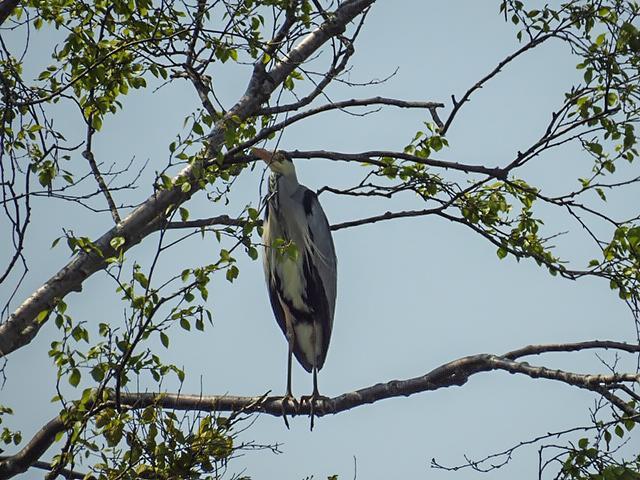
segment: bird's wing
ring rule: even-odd
[[[326,216],[319,202],[316,194],[311,190],[305,188],[302,199],[308,227],[308,239],[306,247],[312,259],[321,281],[328,301],[330,328],[332,327],[333,317],[335,308],[337,279],[337,262],[334,245],[329,224]]]
[[[272,275],[267,282],[270,302],[277,322],[283,333],[287,335],[286,319],[284,310],[280,301],[281,295],[280,290],[281,292],[280,280],[277,275]]]
[[[263,265],[267,282],[269,297],[273,312],[277,322],[282,331],[286,336],[286,325],[285,314],[279,299],[282,287],[280,283],[281,279],[276,270],[278,264],[274,250],[266,246],[263,258]],[[265,244],[270,246],[273,241],[270,222],[277,222],[276,218],[270,218],[269,211],[270,207],[267,203],[265,210],[265,216],[263,240]]]

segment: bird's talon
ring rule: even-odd
[[[282,417],[288,430],[290,427],[287,416],[288,405],[290,404],[293,405],[294,412],[293,415],[294,416],[298,413],[300,408],[300,404],[296,398],[292,394],[288,394],[283,396],[281,401]]]
[[[307,402],[309,406],[310,422],[310,429],[313,430],[314,424],[314,420],[316,415],[317,407],[319,406],[323,407],[323,403],[329,399],[329,397],[320,394],[316,392],[311,395],[301,397],[301,402],[303,405]],[[325,409],[321,407],[319,410],[322,415]]]

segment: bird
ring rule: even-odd
[[[320,204],[316,193],[298,182],[295,167],[291,158],[286,152],[253,148],[251,153],[266,162],[271,172],[269,177],[262,236],[264,247],[263,265],[271,305],[277,322],[288,342],[287,390],[283,402],[283,417],[285,400],[295,402],[291,384],[292,355],[305,370],[313,375],[313,394],[309,398],[311,415],[311,429],[313,425],[314,403],[321,398],[318,388],[317,375],[325,362],[332,332],[337,292],[337,261],[333,239],[327,218]],[[283,252],[283,246],[295,245],[293,252],[289,249]]]

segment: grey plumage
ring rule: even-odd
[[[264,254],[264,268],[271,304],[278,324],[288,340],[289,350],[289,360],[287,378],[287,395],[291,397],[291,354],[295,356],[304,369],[313,374],[314,382],[313,397],[318,397],[317,372],[324,365],[332,331],[336,297],[337,261],[329,224],[315,193],[298,182],[292,161],[280,151],[274,153],[261,149],[253,149],[254,153],[267,162],[271,170],[263,230]],[[278,239],[295,244],[297,255],[285,255],[275,244]]]

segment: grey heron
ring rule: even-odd
[[[294,165],[290,157],[285,152],[253,148],[252,152],[266,162],[271,171],[263,225],[264,269],[271,305],[277,322],[288,342],[287,390],[285,399],[295,401],[292,393],[291,382],[292,354],[306,371],[313,374],[313,392],[309,399],[310,403],[312,428],[314,404],[320,396],[317,383],[317,373],[323,366],[328,350],[333,323],[336,298],[337,272],[337,263],[333,241],[328,221],[315,193],[298,182]],[[278,239],[295,245],[295,255],[283,255],[276,245]]]

